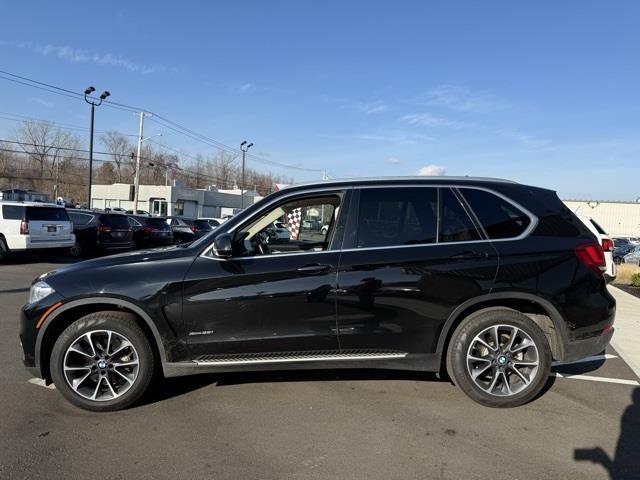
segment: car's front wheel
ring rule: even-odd
[[[464,320],[455,331],[451,339],[447,356],[447,369],[454,381],[470,398],[483,405],[491,407],[515,407],[531,401],[539,394],[547,381],[552,361],[550,348],[544,334],[538,325],[525,315],[516,311],[504,308],[493,308],[480,311]]]
[[[111,411],[126,408],[140,398],[147,389],[152,379],[154,368],[154,358],[149,342],[131,314],[123,312],[104,311],[90,314],[77,320],[64,330],[56,341],[52,350],[50,367],[52,378],[57,388],[68,401],[81,408],[96,411]]]

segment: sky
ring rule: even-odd
[[[592,1],[326,1],[138,2],[113,1],[99,4],[35,1],[7,3],[3,8],[3,27],[0,31],[0,69],[81,93],[88,85],[111,92],[111,100],[151,111],[234,148],[245,138],[255,144],[247,165],[261,171],[273,171],[301,181],[321,179],[323,169],[330,178],[393,175],[464,175],[498,177],[557,190],[562,198],[636,200],[640,191],[640,2]],[[11,138],[22,115],[66,124],[88,138],[89,109],[86,103],[0,79],[0,138]],[[214,154],[214,148],[156,124],[151,117],[145,124],[145,135],[162,134],[154,140],[180,152]],[[96,113],[96,131],[118,130],[135,136],[139,121],[134,113],[100,106]],[[278,167],[268,164],[275,161],[292,167]]]

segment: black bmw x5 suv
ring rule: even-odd
[[[158,251],[142,251],[82,262],[44,274],[33,282],[28,303],[22,309],[21,334],[25,365],[36,375],[55,383],[60,393],[77,406],[98,411],[122,409],[136,401],[147,389],[156,370],[167,376],[245,370],[364,367],[445,372],[472,399],[491,408],[521,405],[537,396],[547,380],[552,360],[569,361],[602,351],[612,337],[615,303],[604,281],[605,260],[599,243],[552,191],[501,180],[442,177],[343,181],[297,186],[272,194],[193,243]],[[286,223],[291,238],[287,243],[270,243],[266,231],[275,221]],[[322,232],[300,228],[306,220],[329,226]]]

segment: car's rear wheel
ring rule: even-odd
[[[7,246],[6,242],[4,238],[0,237],[0,262],[5,260],[8,258],[9,254],[9,250]]]
[[[50,368],[53,380],[57,388],[68,401],[81,408],[96,411],[107,411],[118,410],[128,407],[142,396],[147,389],[153,377],[154,359],[150,344],[145,335],[135,321],[133,315],[123,312],[104,311],[90,314],[78,320],[65,329],[55,342],[52,352]]]
[[[72,257],[77,258],[81,257],[84,253],[84,251],[80,242],[76,241],[73,246],[72,245],[69,249],[69,255]]]
[[[504,308],[492,308],[477,312],[464,320],[455,331],[451,339],[447,356],[447,365],[448,371],[454,381],[470,398],[483,405],[491,407],[515,407],[531,401],[539,394],[547,381],[552,361],[550,348],[544,334],[538,325],[525,315],[516,311]]]

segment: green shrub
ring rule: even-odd
[[[631,278],[631,285],[635,287],[640,287],[640,273],[635,273]]]

